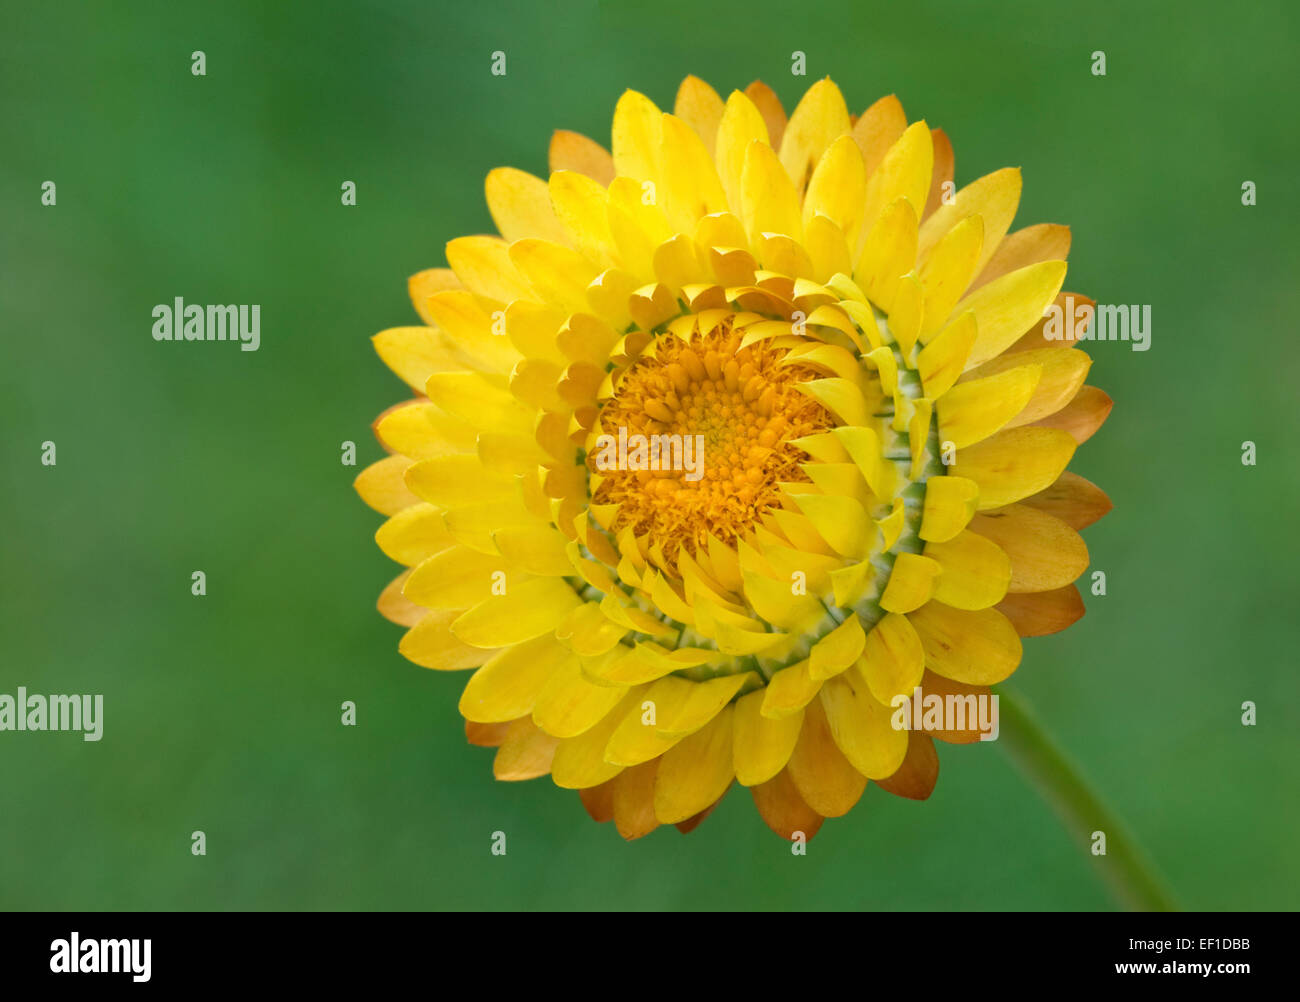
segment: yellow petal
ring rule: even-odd
[[[560,243],[567,243],[567,234],[552,209],[547,182],[528,173],[514,168],[502,167],[489,172],[485,181],[485,192],[489,211],[502,237],[510,243],[523,238],[537,238]]]
[[[725,110],[722,99],[712,87],[695,75],[688,75],[679,86],[674,106],[674,115],[688,124],[698,135],[710,153],[715,149],[718,129]]]
[[[749,571],[743,575],[745,596],[756,613],[769,623],[783,630],[802,630],[810,621],[814,621],[825,614],[825,609],[813,595],[792,593],[792,583],[790,579],[778,580],[761,573]]]
[[[563,661],[538,694],[532,713],[532,721],[547,733],[558,738],[572,738],[592,728],[620,703],[627,689],[593,684],[583,677],[577,657]]]
[[[1073,400],[1082,386],[1092,362],[1087,353],[1076,348],[1039,348],[1029,351],[1020,351],[997,357],[966,374],[966,378],[987,376],[1023,365],[1040,365],[1043,373],[1034,392],[1026,406],[1010,423],[1011,428],[1034,423],[1059,411]]]
[[[413,571],[403,592],[406,598],[429,609],[466,609],[491,596],[494,588],[506,588],[521,581],[524,576],[501,557],[482,553],[460,544],[443,550],[424,560]]]
[[[850,135],[842,135],[826,149],[810,179],[803,204],[803,221],[806,230],[818,213],[824,215],[852,240],[856,241],[857,229],[861,222],[866,186],[866,172],[860,152]]]
[[[825,819],[804,801],[790,776],[788,769],[784,769],[772,779],[762,784],[751,786],[751,793],[759,814],[772,831],[782,838],[791,840],[798,834],[809,840],[820,828]]]
[[[428,402],[413,401],[388,410],[375,424],[376,436],[385,447],[416,460],[457,453],[471,453],[475,451],[476,430],[458,419],[442,413]]]
[[[657,728],[661,736],[674,737],[691,733],[702,727],[715,717],[746,684],[756,685],[758,680],[754,673],[748,672],[741,674],[724,676],[697,683],[683,701],[667,708],[658,715]]]
[[[482,724],[467,720],[465,724],[466,740],[473,746],[498,748],[504,741],[513,721],[502,723]]]
[[[667,676],[652,683],[635,704],[618,710],[620,716],[607,743],[604,754],[607,761],[625,767],[635,766],[662,754],[682,739],[680,735],[663,735],[657,730],[660,716],[669,717],[689,699],[695,683],[677,676]]]
[[[674,234],[658,205],[657,192],[628,177],[618,177],[611,185],[609,191],[609,226],[618,248],[622,268],[641,284],[653,280],[652,260],[654,248]]]
[[[801,514],[784,509],[776,509],[770,513],[772,518],[776,523],[782,536],[797,548],[812,554],[832,556],[836,553],[826,542],[815,528],[812,520]]]
[[[422,460],[410,466],[405,475],[406,486],[423,500],[446,507],[452,507],[514,497],[516,493],[515,477],[487,470],[477,456],[457,455],[445,455]]]
[[[776,720],[788,717],[803,709],[814,698],[822,683],[810,677],[809,661],[805,660],[781,670],[772,677],[763,693],[761,712],[763,716]]]
[[[531,239],[524,239],[511,244],[509,251],[510,260],[544,302],[568,312],[579,312],[587,306],[587,288],[599,273],[598,267],[576,251],[553,242]]]
[[[1005,430],[978,444],[959,451],[953,470],[961,476],[975,481],[979,488],[978,509],[982,511],[1005,506],[1041,491],[1056,480],[1065,469],[1074,453],[1076,443],[1067,433],[1054,429],[1026,427]]]
[[[908,613],[929,601],[935,587],[935,581],[942,569],[938,562],[928,557],[917,554],[903,552],[896,557],[888,583],[879,601],[881,609],[894,613]]]
[[[855,770],[870,779],[881,779],[894,774],[902,764],[907,752],[908,740],[907,732],[892,727],[893,710],[873,697],[864,681],[852,675],[843,675],[832,679],[821,689],[820,698],[835,743]]]
[[[618,656],[612,660],[595,665],[588,665],[588,671],[596,680],[612,684],[639,684],[655,681],[676,671],[693,666],[689,658],[678,659],[684,652],[675,650],[672,654],[659,657],[652,656],[650,644],[643,642],[627,653],[618,652]],[[694,664],[703,664],[715,657],[715,652],[704,651],[695,655]]]
[[[1032,265],[1004,276],[982,287],[958,303],[955,310],[959,313],[969,310],[975,314],[978,332],[967,363],[968,369],[1000,354],[1012,345],[1041,319],[1045,308],[1052,303],[1064,283],[1066,264],[1062,261],[1049,261]]]
[[[408,489],[405,482],[405,474],[412,464],[412,460],[402,455],[393,455],[372,464],[361,471],[354,481],[354,488],[365,503],[382,514],[392,516],[411,506],[421,503],[421,499]]]
[[[900,277],[912,271],[915,263],[917,240],[917,212],[906,198],[900,197],[884,209],[858,259],[853,278],[881,308],[887,311],[891,308]]]
[[[1058,411],[1034,423],[1037,427],[1057,428],[1066,432],[1079,444],[1086,442],[1103,424],[1113,407],[1113,400],[1104,391],[1092,386],[1082,386],[1071,401]]]
[[[718,174],[733,214],[741,212],[742,177],[748,148],[755,141],[766,144],[768,140],[768,131],[760,111],[745,94],[735,91],[727,100],[716,138],[715,159]]]
[[[692,831],[708,817],[721,801],[721,796],[708,807],[694,815],[685,821],[676,823],[675,827],[683,834],[687,834]]]
[[[586,658],[595,658],[613,651],[628,630],[607,617],[598,602],[586,602],[572,610],[555,629],[555,636],[569,647],[576,654]]]
[[[672,115],[664,115],[662,123],[663,142],[662,167],[663,202],[669,222],[684,234],[692,234],[700,217],[727,210],[728,203],[708,149],[701,138],[688,124]]]
[[[376,351],[388,367],[418,393],[422,393],[426,381],[433,372],[464,368],[453,352],[440,338],[437,332],[428,327],[399,327],[385,330],[371,337]]]
[[[988,685],[1003,681],[1018,668],[1022,651],[1020,639],[1006,617],[992,609],[969,611],[955,609],[935,601],[908,615],[925,651],[927,668],[947,678],[972,685]]]
[[[1023,503],[1058,518],[1076,530],[1081,530],[1094,523],[1112,509],[1110,498],[1099,487],[1077,474],[1067,471],[1049,486],[1025,499]]]
[[[1075,397],[1081,387],[1091,365],[1091,359],[1085,352],[1077,349],[1048,348],[1003,355],[989,361],[970,374],[982,377],[1028,365],[1039,365],[1041,374],[1033,393],[1023,409],[1007,424],[1010,428],[1037,422],[1061,410]]]
[[[872,492],[879,497],[886,497],[890,491],[884,468],[879,436],[873,428],[863,427],[842,426],[833,429],[834,440],[838,442],[853,461]]]
[[[609,618],[629,630],[653,636],[665,637],[670,639],[676,636],[677,632],[660,618],[631,605],[624,606],[615,595],[607,594],[600,602],[601,611]]]
[[[813,278],[820,282],[826,282],[837,273],[852,274],[852,265],[848,241],[841,228],[824,215],[817,214],[806,221],[804,244],[812,264]],[[813,322],[810,314],[809,323]]]
[[[1062,588],[1045,592],[1009,594],[996,608],[1006,616],[1021,637],[1029,637],[1047,635],[1064,630],[1082,617],[1086,610],[1076,585],[1068,585]]]
[[[951,196],[955,194],[955,189],[952,185],[955,165],[954,151],[950,139],[942,129],[936,128],[931,131],[934,153],[934,164],[930,192],[921,218],[929,218]]]
[[[484,431],[479,434],[476,449],[477,455],[484,468],[492,472],[513,475],[535,475],[539,466],[547,463],[548,456],[535,439],[528,436]],[[544,365],[548,363],[525,362],[520,365]]]
[[[919,337],[923,318],[924,302],[924,292],[919,279],[913,274],[907,274],[899,279],[888,313],[889,328],[898,344],[899,349],[905,357],[910,357],[913,348]]]
[[[953,448],[962,449],[984,440],[999,431],[1023,411],[1033,396],[1043,372],[1041,364],[1027,364],[971,381],[959,383],[938,399],[936,407],[940,443],[950,443]]]
[[[572,568],[565,551],[567,541],[563,535],[550,526],[516,526],[503,528],[493,534],[493,540],[502,555],[508,563],[522,571],[541,576],[566,576],[572,574]]]
[[[768,782],[784,768],[793,750],[802,726],[803,708],[779,719],[768,718],[761,712],[766,693],[761,689],[742,696],[734,705],[733,760],[736,778],[742,785],[753,786]]]
[[[505,433],[528,434],[534,429],[535,413],[512,396],[508,391],[501,389],[477,373],[465,372],[442,372],[431,375],[426,384],[426,391],[431,401],[444,411],[481,430]]]
[[[550,678],[566,663],[575,661],[574,656],[552,637],[544,635],[500,651],[484,663],[469,680],[460,698],[459,711],[466,720],[483,723],[504,722],[531,715],[539,695]]]
[[[477,369],[492,373],[506,372],[521,359],[518,352],[506,337],[501,336],[504,332],[504,311],[491,311],[483,305],[483,300],[468,291],[452,290],[439,293],[429,298],[427,305],[430,314],[443,332],[449,344]]]
[[[888,152],[902,136],[907,127],[906,115],[897,97],[891,94],[879,99],[864,111],[853,127],[853,136],[861,151],[868,176],[876,171]]]
[[[707,808],[724,794],[734,777],[732,756],[733,740],[733,714],[728,707],[705,726],[687,737],[664,754],[657,773],[655,785],[655,815],[661,823],[680,823]]]
[[[939,399],[952,387],[962,374],[976,339],[978,331],[974,314],[968,310],[954,319],[920,351],[917,357],[917,369],[921,377],[926,396],[932,399]]]
[[[1071,233],[1068,226],[1044,223],[1027,227],[1006,236],[973,283],[973,288],[977,288],[995,279],[1032,264],[1045,261],[1067,259],[1071,244]]]
[[[877,701],[886,705],[892,705],[895,695],[910,694],[924,674],[924,652],[918,635],[906,616],[890,613],[882,618],[868,635],[862,656],[855,667]]]
[[[648,98],[636,91],[628,90],[620,97],[615,110],[612,132],[612,155],[617,174],[641,181],[658,182],[662,136],[661,127],[661,112]]]
[[[553,172],[567,170],[578,172],[606,187],[614,179],[615,171],[612,156],[600,144],[582,134],[565,130],[557,130],[553,133],[549,148],[548,159],[549,170]]]
[[[844,463],[810,463],[802,464],[802,468],[814,483],[824,494],[831,495],[841,494],[855,498],[865,507],[873,503],[874,498],[856,464],[849,462]]]
[[[827,679],[843,671],[856,661],[862,652],[866,639],[866,635],[856,614],[850,612],[843,622],[814,644],[810,653],[809,674],[811,679],[819,681]]]
[[[531,289],[509,259],[509,244],[500,238],[488,236],[467,236],[451,240],[446,246],[446,255],[449,264],[466,288],[479,295],[504,303],[531,296]]]
[[[828,148],[841,136],[846,137],[851,143],[849,114],[842,95],[838,88],[828,77],[816,82],[807,90],[789,118],[780,143],[780,160],[797,191],[803,192],[813,171]],[[861,165],[861,157],[854,145],[852,150],[855,160]]]
[[[925,548],[925,555],[937,561],[942,568],[942,574],[936,579],[933,598],[957,609],[976,610],[990,607],[1003,600],[1011,579],[1012,567],[1007,554],[992,540],[967,529],[947,542],[929,542]]]
[[[876,780],[877,785],[891,794],[915,800],[927,800],[936,785],[939,767],[939,759],[932,740],[928,734],[907,731],[908,744],[906,757],[896,772],[886,778]]]
[[[452,622],[461,614],[457,611],[430,611],[404,635],[399,645],[400,653],[415,664],[435,670],[460,670],[482,666],[492,655],[495,649],[466,644],[448,630]]]
[[[836,604],[842,607],[854,606],[873,590],[876,568],[868,561],[861,561],[837,568],[830,573],[830,577]]]
[[[964,477],[940,476],[927,479],[921,526],[919,533],[920,538],[927,541],[943,542],[953,538],[966,527],[976,510],[979,488],[975,482]]]
[[[929,191],[933,160],[933,148],[929,128],[923,120],[909,126],[887,154],[877,169],[869,176],[865,195],[862,234],[870,240],[876,223],[882,212],[899,198],[905,198],[918,218],[926,203]]]
[[[392,559],[409,567],[413,567],[429,557],[450,547],[455,541],[447,529],[440,510],[434,505],[420,503],[405,509],[390,518],[380,527],[375,536],[376,542],[382,551]]]
[[[1063,521],[1029,506],[1018,504],[976,516],[969,529],[992,541],[1009,556],[1011,569],[1009,592],[1034,592],[1049,591],[1064,587],[1079,577],[1088,568],[1089,556],[1086,545],[1077,532]]]
[[[811,279],[813,272],[812,262],[802,245],[784,234],[767,234],[759,239],[759,257],[765,269],[793,278],[802,279]],[[758,326],[747,328],[747,334],[752,333]],[[787,324],[784,333],[789,333],[789,328]],[[774,333],[776,328],[770,328]]]
[[[922,224],[917,251],[923,260],[944,235],[969,216],[977,214],[983,218],[983,244],[976,270],[977,274],[987,265],[1009,228],[1018,206],[1023,181],[1019,168],[1004,168],[982,177],[956,192],[951,204],[942,205]]]
[[[701,614],[697,612],[697,628],[714,640],[719,651],[726,654],[741,656],[771,652],[780,647],[789,639],[787,634],[748,629],[735,626],[727,622],[715,620],[707,626]],[[697,596],[697,607],[701,604]]]
[[[428,610],[412,603],[401,594],[410,571],[405,571],[383,588],[376,604],[377,610],[389,621],[409,628],[415,626]]]
[[[584,807],[592,819],[598,823],[606,823],[614,818],[614,790],[617,782],[616,778],[578,791]]]
[[[569,361],[576,362],[584,361],[603,367],[618,340],[617,332],[608,325],[589,315],[579,314],[568,318],[554,336],[556,345]],[[606,279],[617,280],[620,272],[607,272],[602,274],[593,287],[600,286]],[[624,285],[625,292],[632,292],[632,286]],[[630,278],[623,273],[622,279]]]
[[[438,292],[462,287],[461,281],[450,268],[430,268],[416,273],[408,278],[408,292],[415,308],[425,323],[432,326],[433,322],[426,309],[427,299]]]
[[[494,595],[465,612],[452,625],[452,632],[462,641],[476,647],[497,647],[524,641],[553,630],[567,614],[581,602],[573,590],[562,578],[534,578],[510,587],[505,595]]]
[[[744,94],[760,112],[765,125],[767,140],[774,149],[780,148],[787,123],[787,118],[780,100],[772,89],[762,82],[757,80],[746,87]]]
[[[840,555],[858,560],[865,559],[870,553],[877,529],[861,504],[853,498],[822,495],[801,494],[790,496],[826,542]]]
[[[656,759],[622,771],[613,782],[613,818],[619,834],[626,840],[631,841],[643,837],[658,827],[659,823],[654,811],[655,781],[661,759]]]
[[[785,234],[798,242],[802,237],[802,224],[798,193],[773,149],[762,142],[752,141],[746,151],[741,180],[741,217],[752,242],[756,244],[762,234],[770,232]]]
[[[983,218],[975,214],[951,229],[936,245],[920,269],[919,275],[924,288],[924,321],[921,331],[921,341],[926,342],[946,325],[954,308],[970,285],[981,250],[983,239]]]
[[[1007,354],[1047,348],[1067,348],[1087,340],[1096,316],[1096,301],[1075,292],[1061,291],[1052,303],[1053,309],[1047,309],[1038,321],[1006,350]]]
[[[549,193],[557,217],[568,235],[568,241],[580,252],[603,269],[613,267],[618,261],[616,244],[609,225],[608,194],[604,187],[584,175],[571,171],[560,171],[551,175],[549,182]]]
[[[854,768],[835,743],[822,701],[818,699],[809,703],[804,716],[804,723],[787,769],[802,799],[816,812],[826,817],[838,817],[848,812],[860,798],[867,784],[867,778]]]
[[[502,528],[537,525],[543,517],[527,508],[522,497],[507,496],[497,499],[450,509],[444,512],[444,520],[450,533],[457,542],[478,552],[495,556],[499,553],[491,534]]]
[[[798,390],[821,404],[847,425],[862,426],[871,425],[871,413],[863,393],[854,382],[838,377],[813,380],[797,384]]]
[[[694,241],[683,232],[662,244],[655,250],[652,260],[658,282],[671,289],[680,291],[682,287],[695,281],[701,273],[702,267],[698,259]]]
[[[536,778],[549,773],[558,740],[542,731],[529,720],[519,720],[512,723],[498,751],[493,764],[494,778],[503,781],[520,781]]]
[[[625,712],[638,704],[646,688],[638,686],[628,691],[618,706],[595,726],[577,737],[561,740],[556,750],[551,771],[552,779],[560,788],[581,789],[596,786],[612,779],[622,771],[622,766],[607,762],[604,756],[606,745]]]

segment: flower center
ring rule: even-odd
[[[787,351],[763,340],[742,348],[741,337],[727,319],[705,334],[697,326],[687,339],[664,333],[621,376],[613,398],[604,405],[599,420],[602,435],[586,459],[591,473],[601,479],[593,499],[598,504],[617,504],[618,511],[612,528],[616,533],[627,527],[658,545],[671,566],[682,546],[692,553],[712,536],[727,544],[746,535],[765,512],[780,505],[779,484],[809,480],[799,465],[811,458],[791,441],[830,428],[834,419],[820,404],[798,391],[797,384],[819,376],[809,366],[783,363]]]

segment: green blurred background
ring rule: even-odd
[[[1068,222],[1075,232],[1068,286],[1105,302],[1153,305],[1152,350],[1097,344],[1091,379],[1116,398],[1115,414],[1073,467],[1109,490],[1116,510],[1085,535],[1110,589],[1068,633],[1029,642],[1016,682],[1056,736],[1145,843],[1186,908],[1293,909],[1300,905],[1297,626],[1296,274],[1296,7],[1188,3],[1163,13],[1126,2],[1055,4],[678,2],[649,4],[429,3],[49,4],[8,10],[0,44],[2,256],[0,692],[104,693],[105,735],[97,745],[70,733],[0,733],[0,906],[15,909],[641,908],[1098,909],[1112,907],[1084,845],[1075,845],[996,745],[944,749],[937,793],[922,805],[870,791],[848,818],[829,822],[800,859],[765,828],[741,788],[691,837],[666,828],[630,845],[547,782],[495,784],[489,750],[466,747],[455,705],[463,679],[423,670],[398,657],[399,630],[373,611],[376,594],[397,571],[370,538],[381,520],[354,495],[339,443],[357,440],[362,464],[382,455],[367,425],[405,390],[371,352],[369,334],[416,320],[404,287],[412,271],[442,264],[445,240],[491,227],[481,192],[485,171],[503,163],[544,174],[550,130],[565,126],[606,140],[614,101],[629,86],[670,107],[680,78],[695,72],[724,94],[761,76],[791,105],[814,78],[832,75],[856,112],[886,92],[954,138],[959,185],[1002,165],[1022,165],[1026,186],[1017,223]],[[151,308],[178,295],[193,303],[261,303],[262,348],[153,342]],[[340,702],[357,702],[359,726],[340,727]],[[508,856],[489,854],[490,832],[508,832]],[[808,77],[790,76],[792,50],[807,53]],[[1259,726],[1240,725],[1242,701],[1258,703]],[[507,52],[508,76],[489,74],[492,51]],[[340,205],[342,181],[357,182],[358,206]],[[57,442],[58,466],[40,465],[42,441]],[[57,182],[57,207],[40,205],[42,181]],[[207,572],[208,596],[190,595],[193,570]],[[1241,206],[1242,181],[1258,184],[1258,206]],[[190,75],[191,51],[206,52],[207,76]],[[1258,443],[1258,467],[1239,461],[1245,439]],[[194,829],[207,832],[207,856],[190,855]],[[1106,51],[1107,76],[1089,72],[1095,49]]]

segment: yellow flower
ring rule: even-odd
[[[856,804],[870,780],[888,792],[922,800],[933,790],[939,763],[932,739],[971,743],[982,730],[941,716],[904,730],[894,709],[903,696],[982,696],[1019,666],[1022,637],[1061,631],[1084,613],[1074,582],[1089,562],[1078,531],[1111,507],[1103,492],[1065,467],[1107,415],[1111,399],[1084,383],[1090,357],[1043,326],[1046,308],[1063,299],[1069,228],[1038,224],[1007,234],[1020,197],[1020,171],[1003,168],[955,191],[952,148],[944,132],[907,120],[893,95],[853,117],[832,81],[814,83],[788,119],[771,89],[757,83],[723,101],[706,83],[688,76],[669,115],[631,90],[615,106],[611,154],[589,138],[560,130],[551,141],[549,181],[506,167],[486,176],[486,201],[501,236],[461,236],[446,245],[449,266],[413,275],[410,294],[425,325],[384,330],[373,339],[380,356],[417,394],[381,415],[374,429],[389,455],[356,478],[362,499],[388,517],[375,538],[384,552],[409,568],[380,595],[380,612],[408,628],[399,650],[414,663],[437,670],[473,670],[459,703],[470,742],[497,748],[493,772],[502,781],[549,776],[630,840],[668,823],[690,831],[738,780],[774,832],[809,835]]]

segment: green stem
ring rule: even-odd
[[[1010,689],[998,687],[1000,722],[999,744],[1003,746],[1015,763],[1053,807],[1076,845],[1091,848],[1093,831],[1105,832],[1106,855],[1091,857],[1121,905],[1139,911],[1178,911],[1147,855],[1121,820],[1105,806],[1074,764],[1038,722],[1021,695]]]

